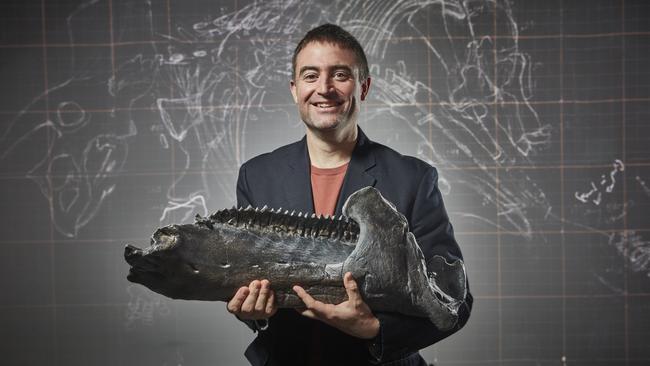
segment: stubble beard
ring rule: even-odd
[[[309,110],[306,111],[300,110],[301,118],[307,128],[315,132],[322,132],[335,131],[341,127],[344,128],[355,120],[357,116],[356,107],[356,98],[352,102],[353,104],[349,110],[337,113],[334,120],[330,122],[329,118],[325,121],[316,121],[310,114]]]

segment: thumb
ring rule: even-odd
[[[356,306],[358,306],[362,299],[359,291],[358,286],[351,273],[352,272],[347,272],[344,276],[344,286],[350,302]]]

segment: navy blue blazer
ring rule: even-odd
[[[347,335],[323,323],[302,316],[292,309],[281,309],[269,320],[267,330],[259,331],[257,337],[244,353],[252,365],[306,365],[318,358],[321,365],[360,365],[381,363],[394,360],[403,360],[393,365],[420,365],[424,363],[417,351],[430,345],[456,332],[467,322],[472,304],[472,296],[468,293],[465,304],[461,307],[459,321],[453,329],[441,332],[426,318],[411,317],[396,313],[375,313],[381,324],[380,335],[371,342]],[[359,129],[358,137],[336,206],[336,215],[341,214],[342,206],[349,195],[363,187],[374,186],[407,218],[410,228],[427,259],[439,254],[449,261],[462,258],[437,185],[438,176],[435,168],[416,158],[402,155],[387,147],[372,141]],[[305,137],[301,141],[281,147],[272,152],[255,157],[241,166],[237,184],[237,196],[238,206],[282,208],[299,212],[314,212],[310,175],[310,161]],[[315,341],[319,346],[313,348]]]

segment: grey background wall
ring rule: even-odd
[[[649,3],[642,1],[529,0],[525,1],[185,1],[170,0],[4,1],[0,5],[0,364],[11,365],[244,365],[243,350],[254,335],[225,312],[225,304],[169,300],[125,280],[128,267],[121,257],[125,243],[145,245],[154,229],[165,224],[191,222],[195,213],[206,214],[234,203],[234,184],[239,164],[256,155],[300,138],[304,132],[288,90],[291,51],[305,31],[324,22],[337,22],[357,36],[368,52],[373,80],[369,101],[363,104],[360,124],[371,138],[436,165],[441,173],[440,186],[462,247],[476,303],[470,323],[458,334],[422,352],[435,365],[646,365],[650,363],[650,234],[647,217],[650,200],[650,145]]]

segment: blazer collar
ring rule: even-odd
[[[372,168],[376,165],[375,158],[371,148],[372,143],[359,127],[358,134],[357,143],[353,151],[350,163],[348,167],[337,203],[335,212],[336,216],[341,214],[343,205],[346,199],[353,193],[362,188],[369,186],[374,186],[376,183],[376,178],[371,172]]]
[[[287,197],[287,206],[294,210],[305,213],[310,213],[314,212],[313,200],[311,189],[310,162],[307,146],[306,135],[300,141],[294,144],[292,149],[287,154],[285,158],[291,172],[284,177],[285,196]]]
[[[288,201],[287,207],[304,212],[314,212],[313,201],[311,189],[310,162],[306,140],[306,135],[289,151],[286,157],[291,173],[286,176],[284,180],[285,193]],[[366,186],[374,186],[377,180],[371,171],[376,164],[375,158],[371,148],[373,143],[359,127],[357,142],[351,158],[336,206],[335,214],[340,216],[344,202],[349,195]]]

